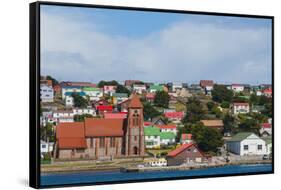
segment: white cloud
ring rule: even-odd
[[[42,19],[41,42],[42,58],[41,62],[43,74],[49,74],[54,76],[60,80],[77,80],[94,81],[116,79],[116,80],[137,79],[148,81],[197,81],[201,79],[213,79],[220,82],[271,82],[271,51],[270,30],[266,28],[254,28],[240,27],[238,28],[222,27],[222,25],[185,21],[175,23],[159,31],[151,33],[146,36],[138,38],[129,38],[125,36],[102,33],[99,28],[101,27],[93,21],[89,24],[81,19],[55,14],[51,14],[43,12],[41,17]]]

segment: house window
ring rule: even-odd
[[[80,153],[84,153],[86,151],[83,149],[77,149],[77,151],[75,152]]]
[[[110,147],[115,147],[115,139],[116,138],[112,137],[110,139]]]
[[[42,148],[46,148],[46,145],[42,145]]]
[[[248,150],[248,145],[244,145],[244,150]]]
[[[258,150],[262,150],[262,145],[258,145]]]
[[[134,141],[137,141],[137,136],[134,136]]]
[[[102,137],[101,136],[99,146],[100,148],[104,148],[105,146],[105,139],[106,138]]]

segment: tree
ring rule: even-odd
[[[72,93],[72,96],[74,100],[74,106],[80,108],[86,108],[88,105],[88,101],[77,93]]]
[[[233,98],[233,94],[232,90],[227,89],[226,86],[222,85],[219,85],[215,84],[213,89],[211,93],[212,95],[212,99],[215,101],[220,103],[224,101],[231,102]]]
[[[98,85],[99,88],[102,88],[106,85],[117,86],[118,84],[118,82],[114,80],[110,81],[103,81],[103,80],[99,82]]]
[[[46,78],[47,80],[51,80],[52,82],[53,87],[54,86],[59,84],[59,83],[56,79],[51,76],[47,75]]]
[[[229,108],[230,107],[230,103],[226,101],[224,101],[221,103],[221,107],[224,108]]]
[[[77,122],[82,122],[86,119],[84,118],[93,118],[93,115],[89,114],[84,114],[80,115],[74,115],[74,121]]]
[[[216,104],[212,101],[211,101],[207,103],[208,110],[211,111],[215,105]]]
[[[122,85],[118,84],[116,89],[116,93],[127,93],[128,95],[129,97],[131,93],[130,90],[129,90],[125,87]]]
[[[220,148],[223,144],[222,134],[216,129],[214,129],[209,127],[205,127],[202,123],[198,122],[196,124],[186,125],[182,128],[179,129],[179,132],[178,139],[182,133],[191,133],[194,141],[195,141],[199,148],[205,152],[211,153],[217,153],[219,146]]]
[[[167,92],[163,91],[157,91],[154,99],[154,104],[157,106],[165,108],[168,108],[169,104],[169,94]]]
[[[227,132],[231,133],[235,133],[236,126],[235,119],[232,115],[228,114],[226,115],[225,116],[223,120],[224,126],[223,132],[225,133],[229,133]]]
[[[145,120],[150,120],[156,117],[161,115],[161,113],[154,108],[149,102],[143,102],[143,107],[144,105],[143,112]]]
[[[202,103],[196,98],[195,97],[191,97],[190,99],[189,97],[186,107],[186,114],[183,120],[183,123],[193,123],[201,120],[202,119],[205,112],[204,112]]]
[[[255,119],[247,118],[243,120],[242,120],[240,124],[239,125],[239,129],[240,131],[253,132],[257,134],[259,133],[260,127],[258,123]]]
[[[40,138],[46,141],[54,142],[55,138],[54,130],[53,128],[53,124],[48,122],[47,121],[46,125],[41,127],[40,130]]]

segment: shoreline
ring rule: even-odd
[[[175,166],[153,167],[148,167],[140,168],[133,166],[130,167],[112,166],[97,167],[96,165],[86,164],[78,166],[69,166],[63,167],[57,166],[51,167],[53,166],[42,166],[41,164],[41,174],[63,173],[85,172],[92,172],[111,171],[132,172],[138,172],[159,171],[167,171],[186,170],[203,169],[221,167],[235,165],[242,165],[263,164],[272,164],[272,160],[249,160],[247,161],[243,161],[227,163],[215,164],[202,165],[184,166]]]

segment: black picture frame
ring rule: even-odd
[[[214,12],[194,11],[182,10],[160,9],[153,8],[133,7],[119,6],[86,4],[53,2],[41,1],[39,2],[30,3],[29,16],[30,14],[29,22],[30,20],[29,26],[30,34],[29,32],[30,44],[29,54],[30,64],[30,79],[29,84],[30,88],[29,107],[29,123],[30,121],[29,131],[29,186],[35,188],[50,188],[57,187],[80,186],[94,185],[115,184],[129,183],[153,181],[180,180],[179,179],[207,178],[216,177],[241,176],[249,175],[268,174],[274,174],[274,165],[275,161],[274,157],[274,16],[254,15],[245,14],[223,13]],[[273,113],[272,122],[272,171],[268,172],[259,172],[247,174],[248,173],[238,174],[230,174],[201,176],[185,177],[178,177],[168,178],[135,180],[106,182],[90,183],[81,183],[75,184],[40,186],[40,132],[39,128],[40,124],[40,5],[64,6],[67,7],[76,7],[99,8],[140,11],[174,13],[181,13],[205,15],[226,16],[236,17],[257,18],[261,18],[270,19],[272,24],[272,43],[272,53],[271,57],[272,61],[272,110]]]

